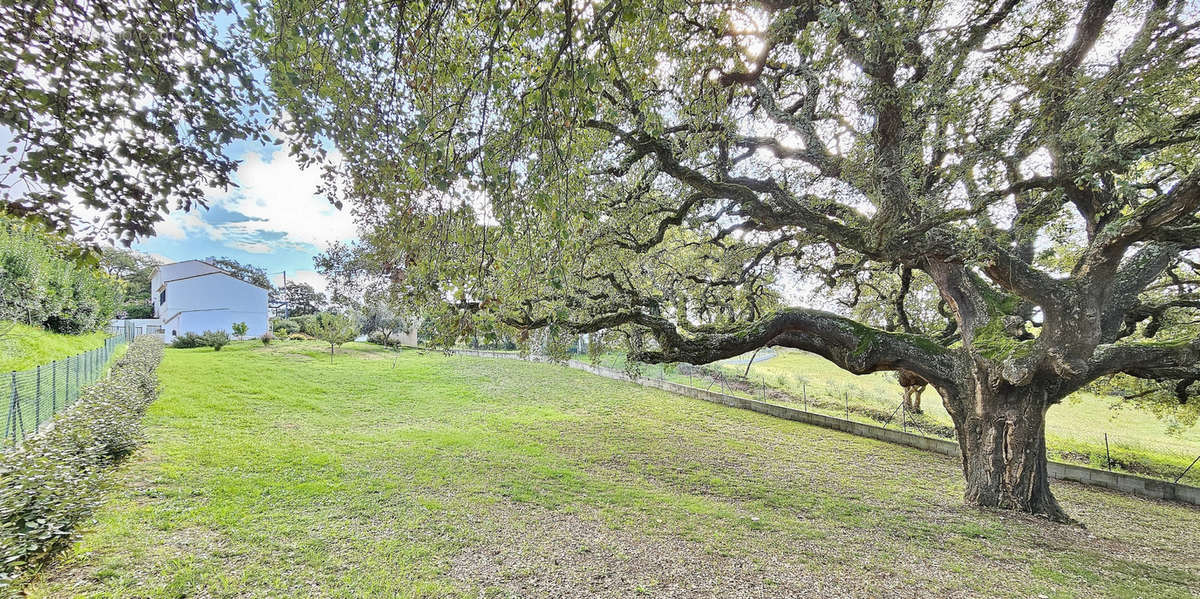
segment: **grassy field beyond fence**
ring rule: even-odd
[[[640,375],[724,391],[736,395],[761,398],[765,389],[768,401],[800,403],[805,396],[810,411],[876,424],[890,416],[889,426],[900,427],[902,416],[898,409],[904,395],[893,373],[854,375],[811,353],[775,347],[769,359],[755,361],[747,373],[749,354],[707,366],[706,370],[720,372],[731,379],[724,384],[702,376],[684,374],[684,368],[659,365],[638,365],[634,370]],[[1148,412],[1119,404],[1120,399],[1078,392],[1047,412],[1047,442],[1052,459],[1174,481],[1200,453],[1200,426],[1183,427],[1171,432],[1169,424]],[[953,439],[952,423],[936,391],[928,387],[922,397],[923,414],[910,418],[908,425],[927,435]],[[599,363],[618,369],[628,368],[623,354],[605,354]],[[1200,487],[1200,464],[1189,469],[1180,482]]]

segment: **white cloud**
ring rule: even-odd
[[[324,277],[319,273],[313,270],[301,269],[287,272],[287,281],[293,283],[306,283],[310,285],[319,292],[324,293],[327,291],[327,283]],[[277,287],[282,287],[283,278],[283,274],[275,274],[271,275],[271,283]]]
[[[266,243],[260,242],[234,242],[229,246],[252,254],[267,254],[272,252],[273,248]]]
[[[304,169],[283,149],[278,149],[267,159],[257,152],[247,153],[234,178],[240,186],[215,197],[215,203],[229,210],[246,215],[256,220],[231,224],[230,228],[246,233],[259,232],[282,232],[286,234],[282,241],[315,246],[321,249],[327,248],[330,242],[352,239],[357,235],[352,216],[346,211],[339,211],[325,199],[317,196],[317,189],[321,182],[321,173],[319,168]]]
[[[221,229],[210,224],[204,220],[202,211],[194,210],[189,212],[175,211],[171,213],[162,221],[155,225],[155,236],[178,240],[184,239],[190,234],[201,234],[210,239],[218,241],[224,239],[226,235]]]
[[[308,252],[313,247],[323,251],[332,242],[356,238],[356,229],[350,211],[339,211],[316,193],[321,177],[320,168],[303,169],[284,149],[278,149],[267,158],[257,152],[248,152],[233,177],[239,186],[228,190],[211,189],[207,195],[210,206],[246,216],[246,220],[213,224],[207,223],[203,209],[189,212],[173,212],[155,227],[157,236],[173,239],[183,239],[191,235],[200,235],[229,247],[252,253],[270,253],[277,247],[288,247]],[[263,239],[282,234],[280,239]]]
[[[157,223],[154,227],[155,236],[178,240],[186,238],[186,232],[181,222],[172,215]]]

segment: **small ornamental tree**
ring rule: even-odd
[[[246,334],[248,329],[247,323],[243,322],[232,323],[232,329],[235,336],[239,339],[243,338]]]
[[[329,312],[322,312],[316,316],[311,332],[318,339],[330,344],[330,350],[331,364],[333,361],[335,347],[354,339],[358,333],[358,328],[353,319],[348,316]]]
[[[1045,434],[1046,410],[1095,381],[1118,381],[1129,400],[1195,419],[1200,395],[1200,18],[1190,0],[1116,3],[1112,0],[789,2],[630,0],[609,3],[435,2],[406,10],[366,9],[356,3],[325,3],[295,10],[286,2],[258,4],[253,11],[274,86],[308,155],[332,144],[339,152],[329,190],[354,202],[363,242],[399,295],[444,305],[427,316],[449,342],[497,325],[555,336],[603,331],[625,338],[632,359],[703,364],[770,345],[808,350],[853,373],[913,370],[937,389],[956,428],[968,502],[1069,520],[1050,491]],[[803,289],[818,290],[815,301],[800,301]]]

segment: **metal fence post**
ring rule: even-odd
[[[6,418],[4,436],[6,438],[8,437],[11,429],[14,415],[14,411],[16,407],[16,396],[15,371],[11,373],[12,384],[11,388],[10,407]],[[14,443],[15,441],[15,432],[14,434]]]
[[[41,395],[41,387],[40,364],[36,368],[35,404],[35,430],[41,423],[40,401]]]
[[[104,374],[106,366],[116,347],[125,340],[125,336],[116,336],[105,339],[101,345],[80,353],[21,371],[8,371],[9,392],[8,397],[9,409],[4,418],[4,426],[0,436],[0,446],[10,440],[14,443],[19,442],[38,430],[42,424],[53,418],[56,413],[79,399],[82,387],[91,384]],[[33,401],[32,426],[26,429],[24,407]],[[61,406],[59,402],[59,364],[64,364]],[[43,382],[48,385],[50,404],[46,410],[41,409],[46,389]],[[50,376],[48,381],[43,381],[42,366],[49,366]]]
[[[18,389],[16,381],[16,372],[12,371],[10,376],[11,380],[11,386],[12,398],[9,419],[12,425],[12,429],[14,444],[18,439],[18,435],[23,423],[20,411],[20,402]]]

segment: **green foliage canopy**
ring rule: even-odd
[[[153,273],[158,264],[155,259],[144,253],[122,248],[104,248],[100,256],[100,267],[112,277],[120,282],[121,291],[118,312],[123,312],[127,318],[153,318],[153,308],[150,296],[150,290]]]
[[[1195,11],[1185,3],[1041,2],[968,2],[774,5],[617,2],[565,6],[518,2],[428,3],[391,11],[289,0],[256,5],[251,19],[279,99],[293,114],[302,154],[318,160],[322,144],[333,142],[344,158],[329,167],[330,193],[354,199],[368,254],[414,302],[442,301],[449,340],[491,325],[568,331],[619,329],[644,360],[709,360],[730,352],[684,351],[679,342],[701,333],[748,331],[786,305],[780,291],[823,285],[861,322],[947,344],[962,344],[1007,367],[1014,384],[1037,372],[1080,372],[1098,345],[1165,333],[1147,324],[1160,309],[1194,323],[1197,178],[1200,72]],[[1037,341],[1054,293],[1101,298],[1140,248],[1148,282],[1123,272],[1134,293],[1102,311],[1108,321],[1076,344],[1078,357],[1051,358],[1066,337]],[[1193,370],[1145,373],[1152,380],[1186,373],[1182,396],[1159,398],[1177,404],[1198,388]],[[954,264],[957,273],[930,273],[939,264]],[[1025,346],[1047,361],[1021,360]],[[1151,284],[1162,288],[1159,299],[1140,292]]]
[[[1047,409],[1074,391],[1108,376],[1156,382],[1152,392],[1129,397],[1175,407],[1200,403],[1200,337],[1197,333],[1200,235],[1200,12],[1187,0],[1115,0],[778,3],[619,0],[605,3],[431,2],[382,9],[356,4],[280,0],[253,8],[252,25],[279,100],[293,115],[299,154],[316,161],[329,143],[341,152],[328,170],[329,193],[353,200],[364,243],[400,295],[440,305],[431,319],[446,343],[486,328],[545,329],[549,335],[603,331],[623,336],[634,359],[705,363],[771,344],[813,351],[850,372],[909,369],[938,387],[959,433],[970,501],[1066,519],[1047,486],[1042,422]],[[792,291],[820,286],[825,300],[837,313],[802,306]]]
[[[298,317],[316,314],[325,308],[326,304],[325,296],[307,283],[288,281],[286,285],[270,290],[268,297],[269,306],[275,315],[284,315],[288,317]]]
[[[269,290],[274,289],[265,268],[258,266],[241,262],[229,257],[215,257],[209,256],[205,261],[227,272],[238,279]]]
[[[121,0],[114,2],[7,2],[0,6],[0,73],[0,125],[12,134],[11,142],[0,148],[0,200],[9,212],[31,216],[86,240],[118,239],[126,244],[153,233],[153,227],[168,210],[206,206],[206,190],[227,187],[237,162],[225,155],[226,145],[239,140],[269,141],[265,128],[266,97],[254,77],[254,60],[238,28],[223,24],[238,21],[236,5],[229,1],[139,2]],[[73,199],[100,215],[95,221],[72,209]]]

